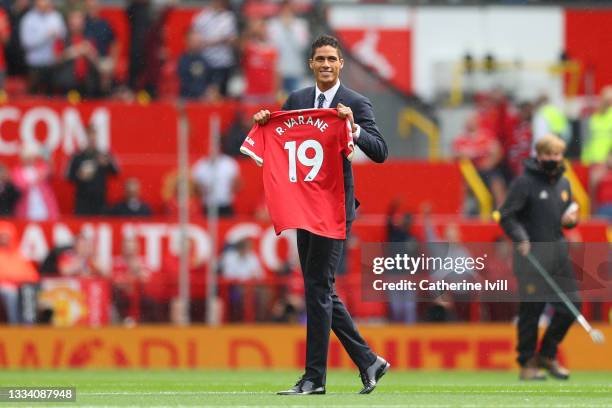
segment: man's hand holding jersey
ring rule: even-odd
[[[357,126],[355,123],[353,113],[351,108],[340,103],[337,105],[338,115],[341,119],[343,119],[348,118],[351,125],[351,132],[354,133],[357,131]]]
[[[269,110],[261,110],[254,114],[253,118],[253,122],[257,123],[260,125],[264,125],[269,121],[270,117],[271,114]]]

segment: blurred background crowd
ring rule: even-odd
[[[234,2],[219,0],[203,3],[202,8],[193,7],[190,21],[181,39],[171,39],[182,48],[179,55],[172,55],[168,48],[167,25],[173,23],[171,16],[178,5],[176,1],[156,1],[140,0],[130,1],[120,10],[106,13],[98,0],[55,2],[50,0],[32,1],[6,1],[0,16],[0,39],[5,45],[0,67],[3,72],[3,83],[9,93],[15,94],[72,95],[88,98],[115,98],[132,101],[138,95],[145,98],[174,97],[207,101],[214,101],[239,95],[246,100],[258,103],[268,103],[302,85],[304,80],[306,51],[310,44],[310,27],[303,14],[313,9],[313,2]],[[112,21],[123,18],[128,39],[118,37]],[[246,16],[242,11],[248,7],[252,9]]]
[[[141,104],[182,100],[212,106],[238,102],[235,118],[223,130],[220,144],[190,164],[189,218],[203,221],[212,206],[224,220],[242,219],[234,206],[244,190],[246,158],[240,157],[239,148],[250,127],[253,109],[260,106],[279,106],[290,92],[311,83],[307,62],[311,40],[321,32],[334,32],[329,23],[339,18],[326,9],[332,2],[309,0],[215,0],[185,4],[173,1],[131,0],[120,4],[89,0],[4,0],[0,12],[0,98],[4,104],[48,98],[74,104],[85,102]],[[206,303],[209,263],[189,247],[190,304],[179,299],[179,254],[164,255],[159,268],[149,266],[140,241],[126,233],[111,262],[99,262],[95,239],[85,231],[78,232],[71,241],[53,246],[36,263],[22,246],[14,222],[57,222],[77,216],[88,221],[118,219],[176,221],[179,211],[176,182],[163,199],[163,206],[153,205],[143,198],[143,189],[160,191],[121,168],[131,157],[100,146],[99,129],[89,124],[84,143],[61,163],[40,143],[20,143],[17,160],[0,160],[0,213],[5,219],[0,226],[0,283],[5,321],[16,323],[48,322],[54,315],[39,298],[35,307],[26,307],[28,296],[37,296],[41,277],[82,277],[108,280],[112,294],[111,321],[121,323],[180,321],[187,307],[191,321],[202,321],[213,306],[220,321],[298,322],[304,319],[302,278],[294,255],[289,249],[273,271],[263,266],[253,238],[222,241],[215,269],[220,279],[215,302]],[[589,88],[581,98],[549,92],[545,80],[526,96],[494,79],[504,64],[494,55],[487,55],[482,66],[468,50],[455,62],[463,76],[462,101],[450,103],[454,89],[431,96],[401,90],[385,72],[393,69],[373,43],[364,40],[357,46],[345,48],[346,69],[340,79],[370,96],[381,118],[382,133],[391,143],[393,163],[421,160],[428,166],[442,160],[459,165],[466,182],[461,207],[434,228],[437,213],[432,202],[410,203],[410,193],[390,198],[376,215],[383,218],[384,241],[405,243],[412,254],[428,251],[430,241],[464,242],[459,225],[466,220],[483,220],[501,203],[512,180],[523,171],[522,162],[532,154],[535,141],[552,132],[568,144],[567,155],[581,182],[589,205],[587,216],[607,226],[612,219],[612,84]],[[442,296],[422,304],[402,295],[365,317],[403,322],[488,319],[503,320],[514,316],[514,304],[483,305]],[[498,233],[491,237],[496,249],[490,268],[491,276],[510,276],[511,246]],[[421,119],[410,122],[429,143],[402,144],[399,105]],[[359,274],[346,258],[338,282],[339,290],[350,293]],[[249,221],[269,224],[263,197],[248,204]],[[566,81],[571,59],[562,49],[551,64],[568,68],[557,73],[560,81]],[[122,184],[122,198],[109,200],[108,187],[111,182]],[[73,197],[58,196],[57,183],[72,185]],[[348,248],[359,248],[359,237],[350,237]],[[71,214],[61,210],[63,201],[71,201]],[[481,76],[487,76],[487,86],[478,85]],[[176,10],[190,10],[177,17]]]

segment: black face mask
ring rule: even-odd
[[[556,160],[541,160],[540,163],[541,168],[548,173],[552,173],[556,171],[558,169],[560,162]]]

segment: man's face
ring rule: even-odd
[[[84,29],[85,23],[85,16],[81,11],[75,10],[69,14],[68,21],[69,30],[73,33],[82,33]]]
[[[50,0],[36,0],[35,5],[35,6],[40,12],[45,13],[51,10],[52,8],[52,4]]]
[[[140,195],[140,185],[137,179],[130,179],[126,181],[125,188],[125,193],[128,198],[138,198]]]
[[[85,148],[93,150],[96,149],[96,133],[94,129],[89,129],[86,134],[86,140],[87,142]]]
[[[139,254],[139,248],[138,241],[134,238],[127,238],[123,241],[122,245],[123,255],[127,257],[128,256],[135,256]]]
[[[310,69],[312,70],[317,84],[321,90],[326,90],[334,86],[338,79],[341,70],[343,66],[344,60],[340,57],[337,49],[327,45],[316,49],[312,59],[309,60]]]
[[[76,236],[74,244],[74,248],[79,256],[88,257],[93,254],[94,250],[93,242],[88,237],[82,236]]]
[[[91,16],[93,15],[97,15],[99,8],[98,1],[96,0],[86,0],[85,4],[85,8],[87,12],[87,14]]]
[[[187,37],[187,46],[188,50],[193,52],[198,51],[202,48],[202,40],[200,36],[197,32],[191,31]]]

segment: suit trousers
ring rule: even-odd
[[[307,320],[306,367],[304,378],[324,385],[326,380],[327,359],[330,339],[330,329],[333,330],[352,360],[360,370],[364,370],[376,361],[376,356],[359,333],[349,313],[335,291],[335,273],[341,260],[345,240],[334,239],[320,236],[304,230],[297,229],[297,243],[300,262],[304,280]]]

